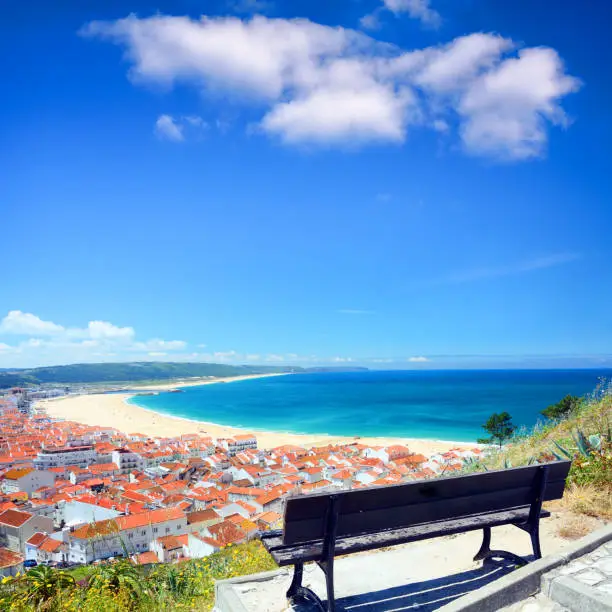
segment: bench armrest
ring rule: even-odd
[[[271,538],[276,538],[282,536],[283,532],[283,530],[269,530],[271,531],[262,532],[259,539],[263,540]]]

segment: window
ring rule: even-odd
[[[144,529],[141,533],[141,535],[145,536],[146,535],[146,531]]]
[[[156,527],[154,527],[153,530],[154,533],[157,533],[158,532],[158,528]]]
[[[166,533],[169,533],[170,531],[170,527],[166,527]]]

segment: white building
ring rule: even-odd
[[[51,472],[30,468],[10,469],[4,476],[1,485],[1,490],[6,494],[21,492],[26,492],[30,498],[32,493],[43,487],[53,487],[55,480],[55,475]]]
[[[250,434],[237,435],[232,438],[224,439],[222,442],[222,446],[227,450],[230,457],[235,455],[248,449],[257,449],[257,440],[255,434]]]
[[[123,556],[126,550],[129,555],[150,550],[150,545],[152,541],[162,536],[173,535],[184,535],[187,530],[187,519],[185,513],[177,508],[155,510],[138,514],[87,524],[72,530],[70,534],[68,561],[74,563],[89,563],[95,560],[105,559],[111,557]]]
[[[55,523],[62,524],[67,527],[74,527],[85,524],[99,521],[108,520],[119,517],[121,514],[119,511],[88,503],[74,500],[70,501],[60,501],[55,512]]]
[[[75,466],[84,468],[91,464],[96,462],[97,456],[95,449],[92,445],[84,445],[80,446],[51,448],[42,449],[34,461],[34,465],[37,469],[44,470],[54,467]]]
[[[126,474],[134,470],[141,471],[145,468],[145,460],[138,454],[124,448],[114,450],[111,454],[111,462],[115,464],[119,467],[119,474]]]

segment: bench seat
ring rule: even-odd
[[[364,534],[337,538],[335,550],[337,556],[377,549],[417,541],[508,524],[521,525],[529,519],[530,506],[500,512],[472,515],[450,520],[439,521],[414,525],[406,528],[396,529],[369,534]],[[261,535],[265,547],[279,566],[293,565],[297,562],[319,561],[324,559],[324,540],[288,545],[283,544],[283,531],[277,531]],[[539,517],[551,516],[549,512],[542,510]]]

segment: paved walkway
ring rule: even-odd
[[[505,612],[582,612],[586,609],[590,612],[603,612],[612,611],[612,540],[590,553],[576,559],[564,566],[545,574],[542,578],[542,593],[504,609]]]

